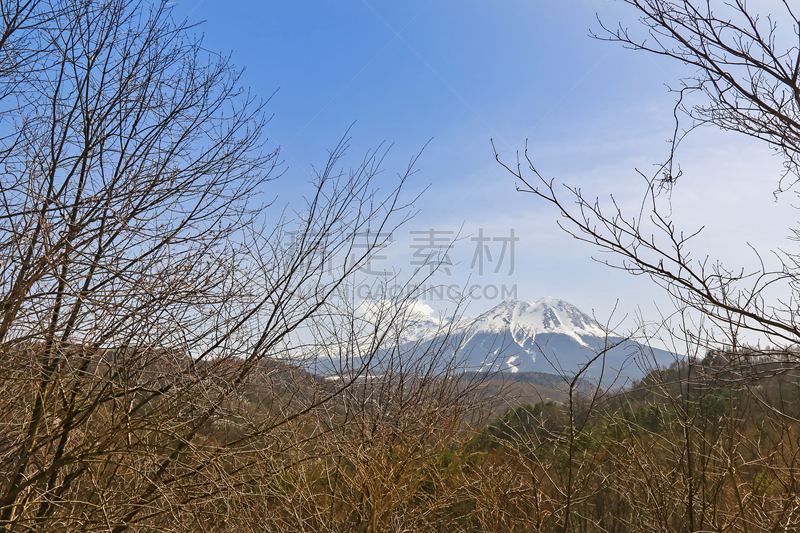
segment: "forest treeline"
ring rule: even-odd
[[[800,521],[796,494],[800,473],[800,375],[786,356],[709,352],[705,358],[679,360],[668,368],[651,370],[643,379],[620,391],[593,388],[590,379],[571,385],[573,376],[544,376],[567,400],[514,404],[511,385],[501,374],[443,375],[396,372],[364,377],[323,405],[316,400],[337,390],[337,382],[281,362],[264,360],[226,397],[217,414],[207,419],[162,483],[172,493],[152,499],[147,512],[131,529],[143,531],[263,532],[268,531],[463,531],[573,531],[577,532],[674,531],[792,531]],[[60,452],[76,467],[89,469],[91,476],[61,476],[57,496],[39,491],[38,498],[52,506],[40,524],[18,517],[19,530],[94,531],[110,529],[102,511],[128,507],[152,474],[157,448],[171,446],[171,432],[193,421],[192,411],[203,408],[200,400],[176,406],[167,396],[154,401],[139,414],[127,417],[125,430],[115,426],[115,402],[108,400],[83,428],[102,443],[81,443],[78,436]],[[23,418],[26,393],[10,385],[27,381],[19,374],[2,382],[3,424]],[[80,372],[93,375],[97,386],[109,379],[112,365],[98,358],[81,366]],[[205,394],[216,394],[229,386],[217,366],[204,380]],[[86,376],[71,375],[83,355],[75,348],[73,368],[58,378],[64,388],[74,380],[87,385]],[[145,372],[163,375],[160,365],[178,362],[158,352]],[[144,389],[127,393],[133,403],[153,393]],[[197,469],[192,463],[206,454],[212,468]],[[39,449],[40,462],[59,450]],[[0,442],[6,451],[14,433],[6,433]],[[270,427],[270,431],[254,437],[255,426]],[[195,375],[205,375],[204,366],[193,363]],[[303,412],[303,417],[286,417],[287,412]],[[180,507],[170,507],[172,499],[181,498]],[[219,448],[236,451],[220,457]],[[103,354],[109,362],[121,355]]]
[[[800,521],[796,495],[800,463],[800,374],[783,362],[749,360],[734,367],[723,355],[711,353],[704,359],[680,361],[667,369],[655,370],[625,391],[604,392],[593,398],[580,391],[570,403],[547,401],[515,406],[487,421],[474,411],[456,409],[442,419],[441,405],[426,402],[413,408],[384,396],[383,410],[364,408],[362,402],[376,393],[377,383],[361,388],[358,409],[341,403],[328,421],[316,420],[328,429],[292,458],[270,454],[259,473],[250,472],[250,487],[234,499],[204,508],[216,531],[572,531],[578,532],[673,531],[793,531]],[[497,398],[484,398],[472,406],[485,411]]]

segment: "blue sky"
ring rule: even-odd
[[[387,184],[428,141],[408,190],[409,198],[428,187],[416,205],[418,216],[396,235],[383,267],[413,271],[413,230],[459,231],[463,239],[453,244],[451,275],[439,272],[436,283],[516,285],[518,298],[560,297],[605,320],[617,304],[619,318],[640,308],[647,318],[657,320],[657,307],[668,311],[669,301],[651,282],[603,267],[592,260],[597,250],[573,240],[557,228],[558,215],[551,207],[515,191],[514,179],[493,161],[491,139],[506,160],[527,143],[541,173],[605,198],[613,192],[623,206],[635,206],[643,189],[635,168],[648,171],[667,154],[673,98],[665,86],[690,73],[678,64],[589,38],[589,31],[600,29],[597,20],[637,28],[635,14],[620,2],[606,0],[474,1],[427,0],[398,2],[381,0],[295,1],[187,0],[176,4],[175,15],[199,23],[208,49],[230,55],[235,64],[246,69],[241,82],[262,97],[274,94],[268,108],[274,116],[268,127],[271,142],[280,146],[287,170],[277,192],[288,199],[304,188],[311,168],[323,164],[327,152],[354,122],[350,153],[354,162],[368,149],[382,143],[393,144],[385,165]],[[697,244],[699,256],[707,254],[733,265],[754,264],[748,241],[764,249],[787,246],[788,228],[796,219],[788,194],[775,203],[771,195],[781,163],[764,147],[736,136],[707,129],[694,133],[679,156],[686,176],[672,199],[675,216],[688,230],[706,227]],[[514,272],[486,268],[482,277],[471,266],[479,230],[491,237],[508,236],[512,227],[520,240],[516,243]],[[500,301],[484,298],[471,302],[469,314],[481,313]],[[745,207],[756,215],[745,223],[740,214]],[[493,258],[497,263],[500,242],[491,241]]]

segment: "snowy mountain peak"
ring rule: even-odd
[[[434,317],[433,309],[422,303],[415,306],[416,313],[410,313],[406,331],[409,349],[422,350],[430,348],[449,350],[465,370],[480,371],[491,369],[507,372],[522,372],[567,373],[591,366],[587,375],[612,376],[612,382],[617,376],[642,377],[641,369],[635,364],[631,364],[631,358],[644,349],[641,345],[606,330],[593,319],[567,302],[549,296],[535,301],[506,300],[476,318],[460,317],[452,318]],[[647,352],[658,359],[659,364],[669,364],[676,356],[668,352],[647,347]],[[442,342],[436,345],[437,339],[445,340],[444,335],[458,342]],[[600,353],[604,354],[600,359],[595,356]]]
[[[533,340],[537,334],[556,333],[566,335],[582,345],[586,345],[583,336],[603,337],[606,333],[599,324],[574,306],[565,301],[550,297],[546,297],[535,301],[507,300],[473,320],[468,329],[468,337],[487,333],[494,334],[509,332],[518,343],[524,339]]]

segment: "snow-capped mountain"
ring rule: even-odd
[[[533,301],[507,300],[476,318],[462,318],[452,330],[453,345],[459,346],[456,354],[465,370],[484,370],[489,368],[513,372],[575,372],[590,362],[588,374],[594,377],[604,376],[604,382],[611,376],[620,375],[631,379],[643,376],[642,362],[656,362],[661,365],[669,364],[675,357],[668,352],[643,346],[606,330],[592,318],[567,302],[550,297]],[[439,334],[434,326],[438,323],[427,317],[410,325],[414,342],[436,342]],[[595,358],[599,352],[603,357]]]
[[[605,337],[605,330],[591,318],[567,302],[550,297],[546,297],[536,301],[507,300],[472,321],[467,330],[467,335],[510,332],[515,339],[526,340],[534,340],[537,334],[559,334],[566,335],[582,345],[588,346],[582,337]]]

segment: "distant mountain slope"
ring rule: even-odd
[[[589,376],[607,382],[619,375],[625,378],[637,379],[643,376],[642,361],[667,365],[675,359],[674,355],[666,351],[645,346],[605,330],[600,324],[574,306],[562,300],[547,297],[534,301],[507,300],[474,319],[461,319],[454,331],[461,366],[468,371],[478,371],[492,369],[510,372],[529,372],[550,373],[562,371],[569,373],[575,372],[601,352],[605,355],[593,361],[588,371]],[[414,324],[414,340],[425,339],[430,343],[440,341],[435,330],[425,333],[425,321]]]

